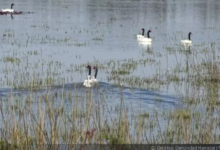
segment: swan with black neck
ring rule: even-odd
[[[182,43],[185,44],[192,44],[191,37],[192,32],[189,32],[188,37],[189,38],[185,40],[181,40]]]
[[[12,2],[11,7],[11,9],[2,9],[2,12],[6,12],[13,13],[14,12],[13,8],[14,4]]]
[[[86,67],[89,71],[88,75],[86,80],[84,81],[83,86],[87,87],[91,87],[91,66],[90,65],[86,65]]]
[[[141,42],[152,42],[152,40],[150,36],[150,32],[153,32],[150,30],[148,30],[147,35],[147,37],[143,37],[138,40]]]
[[[145,29],[144,28],[140,29],[142,30],[142,34],[137,34],[137,38],[140,39],[138,38],[143,38],[144,37]]]
[[[95,73],[92,79],[91,80],[92,85],[94,85],[98,83],[97,77],[98,69],[98,68],[94,66],[91,68],[95,70]]]

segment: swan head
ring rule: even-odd
[[[189,37],[192,33],[193,32],[189,32],[188,36],[189,34]]]
[[[91,66],[90,65],[86,65],[86,68],[90,70],[91,70]]]
[[[13,9],[14,3],[11,4],[11,9]]]

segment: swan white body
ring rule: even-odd
[[[91,87],[91,82],[90,75],[88,75],[87,79],[84,81],[83,86],[87,87]]]
[[[8,12],[13,13],[15,11],[12,9],[2,9],[2,12]]]
[[[192,44],[192,41],[190,40],[182,40],[180,41],[184,44]]]
[[[151,38],[143,37],[144,38],[140,38],[139,41],[142,42],[152,42],[152,39]]]
[[[6,12],[13,13],[14,12],[13,7],[14,4],[12,2],[11,7],[11,9],[2,9],[2,12]]]
[[[92,87],[91,80],[85,80],[83,85],[86,87]]]

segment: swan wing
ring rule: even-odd
[[[180,41],[184,44],[191,44],[193,42],[190,40],[182,40]]]
[[[150,38],[141,38],[140,41],[143,42],[151,42],[153,40]]]

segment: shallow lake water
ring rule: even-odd
[[[0,15],[1,24],[0,31],[0,44],[1,60],[0,65],[1,69],[0,76],[3,80],[1,92],[2,97],[6,97],[11,91],[12,86],[6,86],[5,75],[8,81],[20,77],[16,74],[26,68],[30,74],[37,73],[41,78],[46,78],[46,73],[49,63],[59,64],[61,66],[52,68],[56,74],[57,78],[64,79],[68,91],[73,89],[67,87],[75,83],[80,84],[84,81],[87,75],[86,69],[81,73],[67,70],[74,70],[75,66],[98,60],[100,62],[108,61],[112,59],[122,61],[126,59],[130,59],[137,60],[151,57],[148,53],[142,54],[146,51],[151,51],[160,53],[161,57],[151,58],[158,62],[159,67],[162,71],[171,70],[178,64],[185,65],[186,57],[176,54],[167,55],[167,47],[174,47],[180,44],[181,39],[186,39],[189,32],[193,32],[191,38],[193,42],[191,49],[196,49],[195,45],[204,43],[219,42],[220,38],[219,30],[220,20],[219,16],[220,12],[220,4],[218,0],[199,0],[195,1],[187,0],[183,1],[177,0],[165,0],[159,1],[147,0],[112,0],[114,1],[100,0],[61,1],[52,0],[28,1],[20,1],[15,3],[14,10],[26,12],[33,12],[33,14],[9,15]],[[155,109],[159,111],[165,108],[166,111],[180,107],[178,104],[179,96],[175,84],[163,85],[156,92],[149,89],[137,89],[130,91],[128,87],[123,89],[124,100],[126,104],[132,106],[137,113],[140,109],[139,101],[141,103],[141,109],[151,112]],[[151,77],[161,71],[155,65],[147,65],[145,66],[139,66],[129,75],[143,77]],[[149,46],[143,45],[137,41],[136,34],[140,32],[141,28],[145,28],[145,30],[152,30],[151,36],[154,42]],[[99,88],[104,88],[113,86],[113,82],[108,82],[106,71],[99,69],[98,78],[100,82]],[[113,106],[119,104],[120,94],[119,88],[114,87],[112,91],[105,93],[116,97],[107,103]],[[20,67],[15,67],[10,63],[6,63],[2,60],[7,56],[18,58],[22,61]],[[186,93],[184,85],[178,85],[180,92]],[[0,2],[1,6],[5,8],[11,5],[7,2]],[[155,96],[162,100],[159,104],[155,102]],[[24,93],[26,92],[17,90],[16,93]],[[83,92],[86,88],[81,88]],[[202,58],[203,56],[197,56]]]

